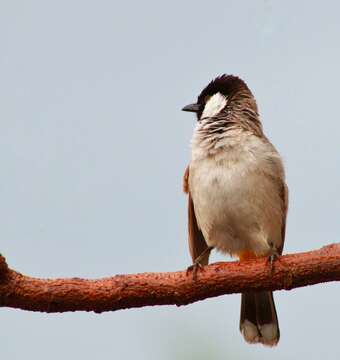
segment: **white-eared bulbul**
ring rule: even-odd
[[[236,76],[222,75],[208,84],[198,97],[197,102],[184,107],[183,111],[196,112],[197,120],[191,143],[191,160],[184,176],[184,190],[188,195],[189,248],[195,268],[208,264],[210,251],[214,249],[238,257],[241,261],[257,257],[268,257],[280,255],[283,249],[288,201],[288,191],[285,181],[284,169],[280,155],[264,134],[255,99],[245,82]],[[240,330],[247,342],[273,346],[278,343],[280,335],[277,316],[272,293],[268,291],[242,293],[240,324]]]

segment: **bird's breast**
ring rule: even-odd
[[[275,159],[268,159],[270,152],[265,156],[266,145],[250,148],[246,143],[229,149],[222,148],[213,156],[202,157],[192,160],[190,167],[189,186],[198,223],[209,246],[213,246],[224,252],[235,253],[245,250],[250,250],[262,255],[270,252],[269,242],[280,243],[282,214],[277,184],[271,175],[270,163],[277,160],[277,154]]]

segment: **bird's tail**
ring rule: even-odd
[[[280,336],[279,326],[272,292],[268,291],[261,291],[263,292],[246,293],[242,293],[240,321],[240,330],[245,340],[249,343],[261,343],[268,346],[274,346],[278,343]]]

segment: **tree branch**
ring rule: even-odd
[[[181,271],[169,273],[147,273],[128,275],[117,275],[112,277],[94,280],[76,278],[60,279],[41,279],[25,276],[9,268],[4,257],[0,256],[0,306],[16,308],[33,311],[48,312],[87,311],[101,312],[155,305],[184,305],[208,298],[226,294],[238,293],[251,291],[291,289],[319,283],[340,280],[340,244],[334,244],[323,247],[319,250],[282,256],[275,261],[272,274],[267,260],[263,258],[240,262],[224,262],[212,264],[199,271],[197,280],[193,281],[192,274],[185,271]]]

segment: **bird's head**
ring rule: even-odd
[[[197,120],[219,118],[228,116],[228,111],[242,117],[243,113],[247,116],[247,114],[253,115],[254,117],[258,117],[256,102],[251,92],[245,82],[237,76],[223,74],[212,81],[202,90],[195,103],[186,106],[181,110],[189,112],[195,112],[197,116]]]

